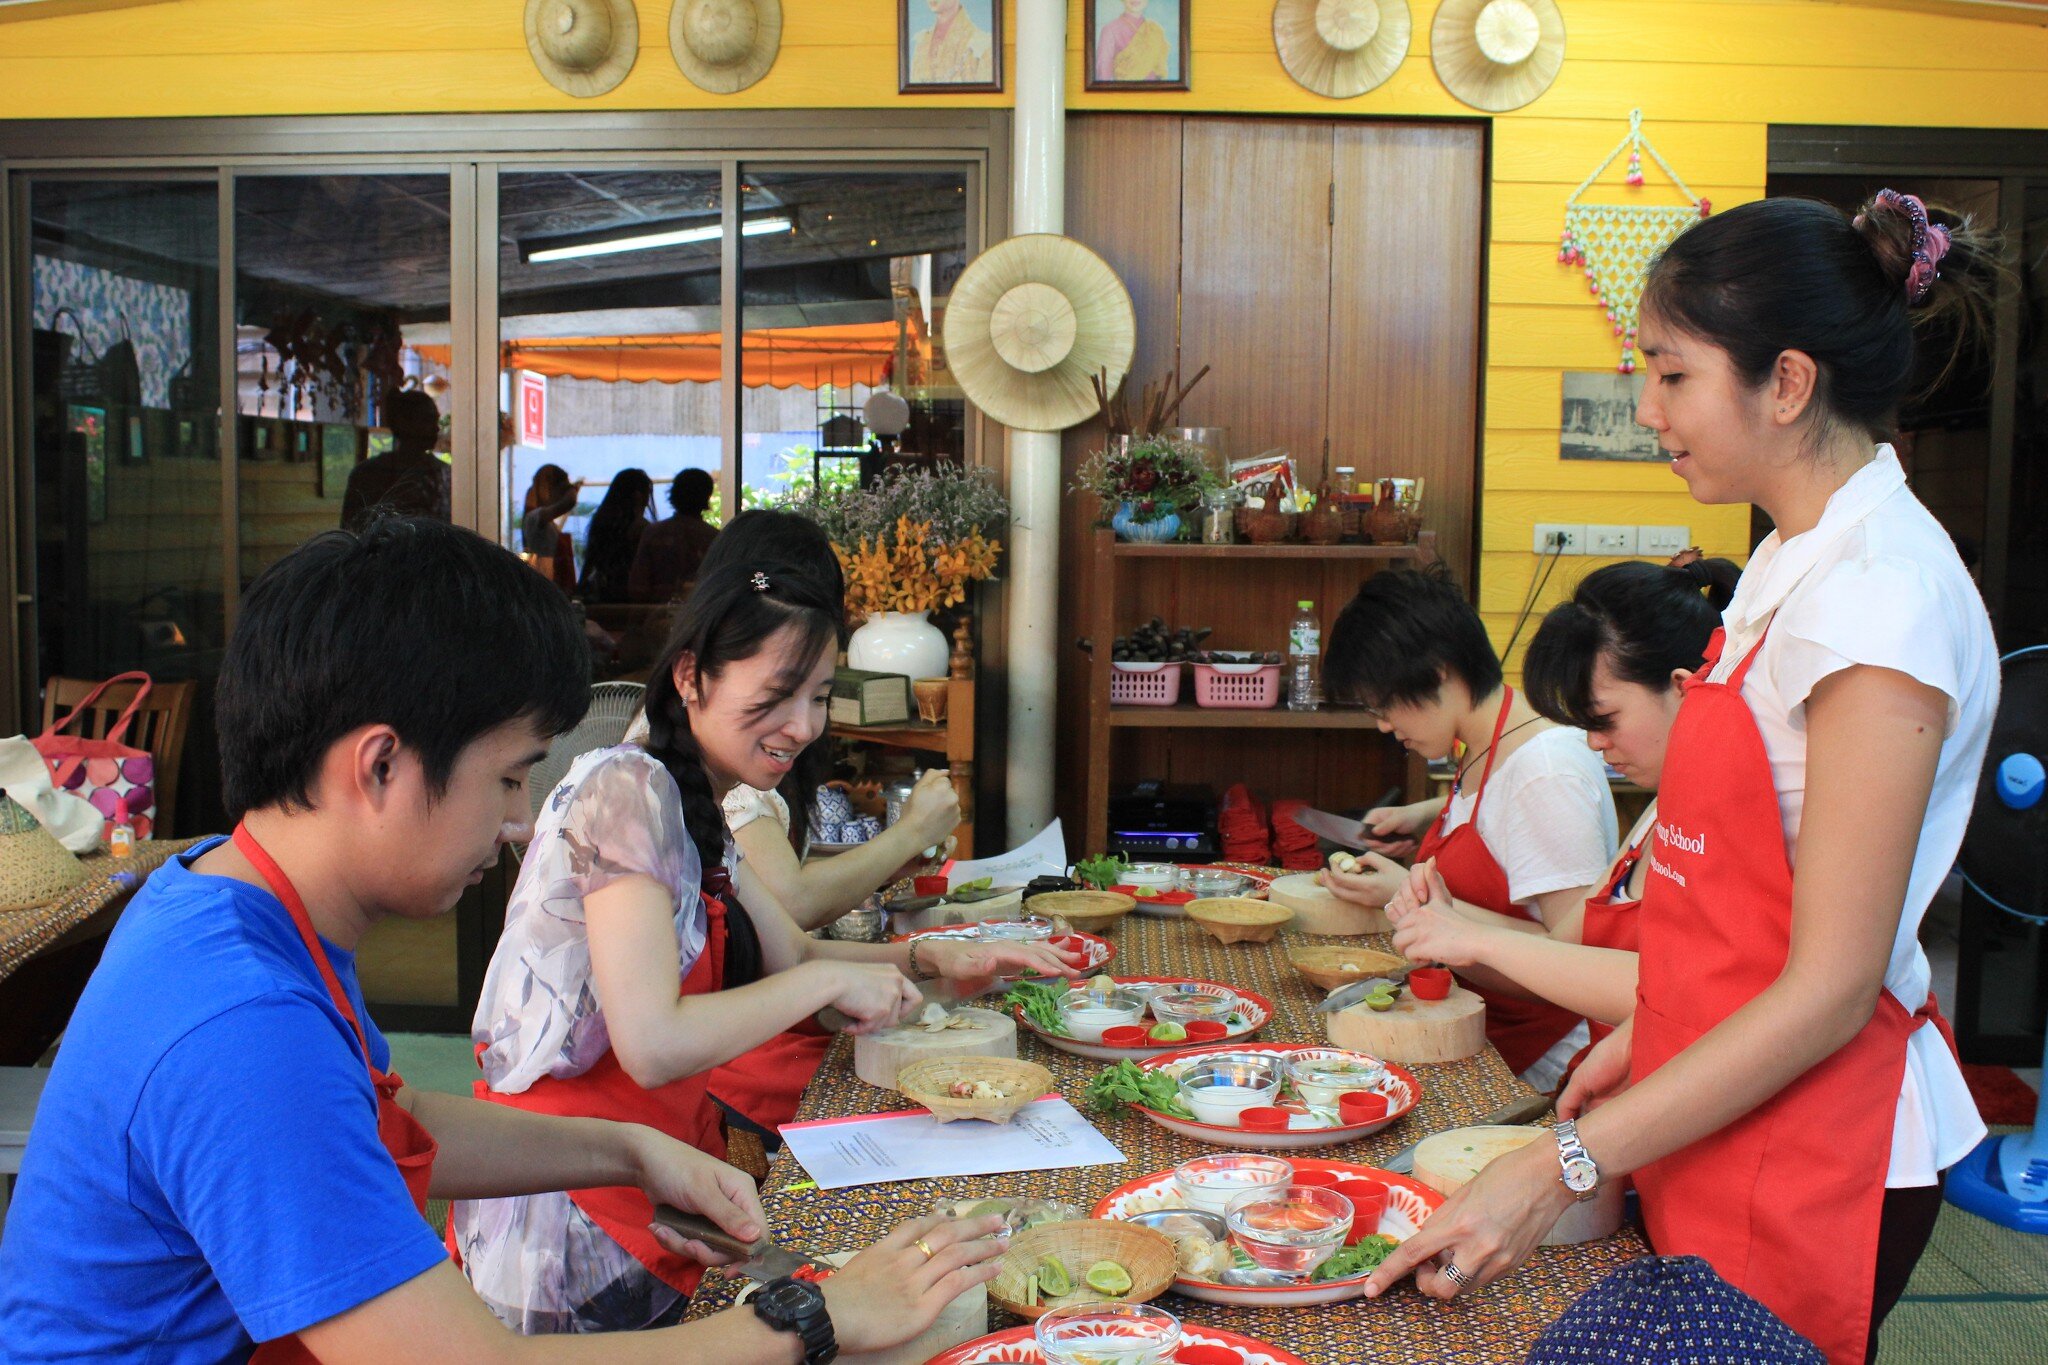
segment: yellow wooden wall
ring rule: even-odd
[[[1579,276],[1554,260],[1565,196],[1624,132],[1629,109],[1641,107],[1649,135],[1696,191],[1722,209],[1762,194],[1771,122],[2048,128],[2048,28],[1815,0],[1561,0],[1570,42],[1559,80],[1535,104],[1494,119],[1479,599],[1490,623],[1503,635],[1530,584],[1534,522],[1686,524],[1710,553],[1739,553],[1746,545],[1747,509],[1697,507],[1662,467],[1562,462],[1556,456],[1561,371],[1611,366],[1615,341]],[[0,118],[771,107],[884,107],[1005,104],[1008,96],[897,96],[894,0],[784,0],[784,50],[769,77],[736,97],[711,97],[682,79],[668,54],[666,0],[640,0],[641,56],[620,88],[593,101],[575,101],[542,82],[525,52],[516,0],[326,0],[314,5],[247,0],[169,0],[155,5],[0,24]],[[1382,117],[1476,117],[1439,85],[1427,55],[1434,0],[1410,0],[1415,36],[1408,59],[1386,84],[1353,101],[1324,100],[1291,83],[1273,55],[1268,0],[1194,0],[1194,89],[1186,93],[1100,95],[1081,90],[1081,0],[1071,0],[1070,102],[1074,107]],[[1553,600],[1597,560],[1564,560],[1545,595]],[[1673,202],[1653,166],[1646,201]],[[1600,197],[1625,198],[1616,164]]]

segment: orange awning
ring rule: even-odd
[[[533,371],[545,375],[613,382],[717,382],[721,376],[720,336],[717,332],[617,337],[515,339],[502,347],[501,368]],[[743,333],[741,382],[748,387],[819,389],[827,384],[878,386],[890,378],[898,341],[898,327],[893,321],[863,324],[751,330]],[[450,363],[448,346],[419,346],[417,352],[444,365]],[[913,345],[920,329],[912,322]]]

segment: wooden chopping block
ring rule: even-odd
[[[1391,933],[1392,925],[1383,910],[1361,907],[1339,899],[1319,882],[1319,874],[1297,873],[1276,878],[1268,888],[1268,900],[1293,910],[1297,916],[1289,927],[1296,932],[1323,935],[1354,935]]]
[[[1414,1177],[1447,1195],[1462,1187],[1495,1159],[1536,1141],[1553,1142],[1549,1129],[1538,1126],[1493,1126],[1458,1128],[1429,1137],[1417,1145],[1414,1158]],[[1603,1180],[1593,1199],[1571,1204],[1543,1240],[1543,1246],[1576,1244],[1608,1236],[1620,1228],[1624,1212],[1624,1182],[1617,1179]]]
[[[930,1031],[915,1022],[855,1038],[855,1074],[870,1085],[893,1090],[900,1071],[911,1063],[936,1058],[975,1057],[1016,1058],[1016,1023],[1007,1015],[987,1009],[968,1008],[952,1011],[954,1017],[970,1020],[969,1026]]]
[[[1484,999],[1476,994],[1454,983],[1449,995],[1440,1001],[1420,1001],[1404,991],[1392,1008],[1376,1012],[1361,1004],[1323,1017],[1330,1045],[1405,1064],[1450,1062],[1473,1056],[1486,1046]]]

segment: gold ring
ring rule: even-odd
[[[914,1244],[922,1251],[928,1260],[936,1254],[923,1237],[916,1239]]]

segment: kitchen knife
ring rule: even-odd
[[[1329,994],[1315,1009],[1320,1013],[1335,1013],[1359,1004],[1378,987],[1394,988],[1404,983],[1413,969],[1411,965],[1398,968],[1390,972],[1341,986]]]
[[[1334,814],[1314,808],[1305,808],[1292,814],[1295,823],[1326,840],[1354,851],[1374,851],[1372,844],[1375,838],[1360,820]],[[1400,788],[1390,788],[1368,811],[1389,806],[1400,794]]]
[[[705,1217],[664,1204],[654,1204],[654,1220],[688,1239],[699,1241],[714,1251],[735,1258],[724,1270],[758,1282],[766,1282],[803,1271],[830,1274],[835,1268],[829,1264],[775,1245],[766,1237],[751,1245],[731,1235]]]
[[[1538,1093],[1513,1102],[1478,1118],[1473,1125],[1462,1126],[1517,1125],[1531,1123],[1548,1113],[1554,1103],[1555,1097]],[[1378,1165],[1382,1169],[1404,1175],[1412,1175],[1415,1155],[1420,1144],[1420,1139]]]

